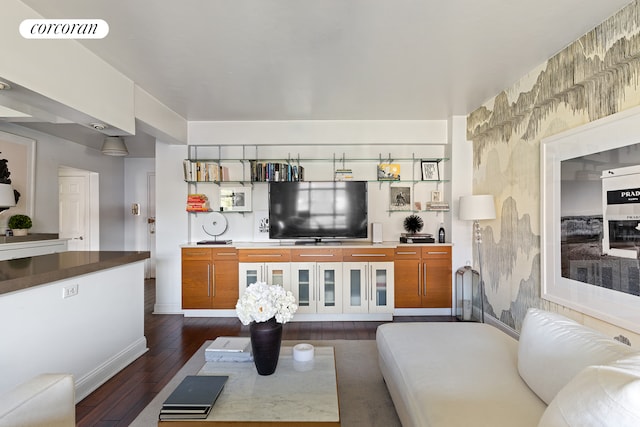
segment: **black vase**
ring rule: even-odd
[[[250,325],[250,332],[252,349],[254,361],[257,370],[260,375],[270,375],[274,373],[276,369],[278,361],[282,337],[282,324],[277,322],[275,317],[263,322],[252,322]]]

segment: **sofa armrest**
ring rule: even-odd
[[[17,426],[35,426],[68,427],[75,426],[75,389],[72,375],[64,374],[41,374],[22,384],[0,397],[0,427]]]

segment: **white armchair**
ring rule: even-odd
[[[58,427],[75,427],[75,389],[72,375],[66,374],[42,374],[33,378],[0,397],[0,427],[33,427],[37,426]]]

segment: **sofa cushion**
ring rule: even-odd
[[[631,348],[612,339],[596,331],[558,314],[536,309],[529,309],[522,326],[518,348],[518,371],[520,375],[529,386],[542,400],[548,404],[552,401],[561,388],[565,386],[572,378],[589,365],[604,364],[620,358],[631,353]]]
[[[539,427],[598,426],[608,426],[625,427],[640,426],[640,354],[634,354],[606,365],[590,366],[584,369],[565,386],[559,392],[548,407],[540,421]]]
[[[448,426],[535,427],[547,407],[530,389],[517,373],[517,356],[518,344],[516,340],[494,327],[486,324],[455,322],[426,322],[420,323],[400,322],[384,324],[378,327],[376,336],[380,368],[403,426],[408,427]]]
[[[0,427],[14,427],[18,426],[25,427],[45,426],[50,427],[75,427],[75,394],[74,381],[72,375],[66,374],[41,374],[18,386],[0,397]]]

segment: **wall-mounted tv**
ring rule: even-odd
[[[269,187],[269,238],[274,239],[308,239],[312,242],[318,243],[325,239],[344,239],[367,238],[368,222],[368,216],[367,181],[338,181],[334,182],[314,181],[302,182],[270,182]],[[303,240],[297,243],[310,243]]]

